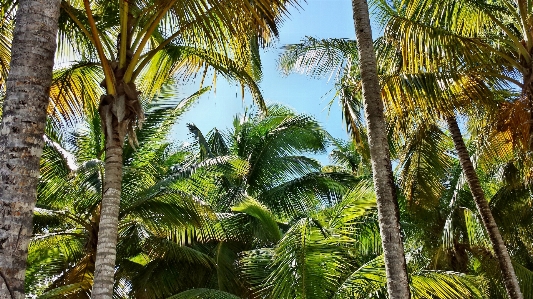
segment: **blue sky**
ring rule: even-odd
[[[328,104],[333,97],[334,81],[327,78],[320,79],[313,79],[304,75],[294,74],[285,76],[280,73],[277,66],[277,60],[283,45],[297,43],[306,36],[311,36],[317,38],[346,38],[355,39],[355,34],[351,9],[351,0],[307,0],[307,3],[302,3],[300,8],[290,8],[290,16],[281,24],[279,38],[271,48],[262,51],[263,78],[260,84],[263,95],[267,102],[281,103],[293,108],[296,112],[309,114],[314,116],[330,134],[338,138],[347,138],[337,101],[329,108]],[[172,135],[173,139],[177,141],[186,141],[189,137],[185,124],[191,122],[195,124],[205,133],[213,128],[224,129],[230,127],[235,114],[243,112],[245,108],[251,105],[251,96],[247,95],[243,104],[239,85],[229,84],[222,79],[217,79],[216,92],[212,89],[209,93],[202,96],[197,104],[177,123]],[[199,86],[194,83],[190,83],[194,86],[186,86],[183,90],[183,95],[194,91]],[[320,157],[321,162],[327,162],[327,157]]]

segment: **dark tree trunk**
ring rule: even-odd
[[[504,283],[510,299],[524,299],[519,286],[518,281],[509,255],[498,228],[493,217],[488,203],[485,197],[478,178],[463,140],[462,135],[454,115],[446,119],[459,159],[462,170],[465,176],[484,226],[487,231],[501,270]]]
[[[24,298],[24,281],[28,246],[32,232],[32,218],[37,196],[37,187],[39,176],[39,162],[44,144],[43,136],[46,123],[46,117],[56,45],[56,39],[60,4],[60,0],[20,0],[16,18],[10,70],[6,85],[6,97],[4,102],[2,122],[0,129],[0,298]]]
[[[353,12],[360,62],[365,115],[368,127],[368,135],[373,174],[373,178],[377,199],[379,224],[383,247],[387,280],[387,288],[390,299],[405,299],[410,298],[410,294],[406,263],[399,222],[399,210],[397,201],[387,138],[386,125],[383,110],[384,110],[380,95],[381,90],[377,74],[377,66],[372,37],[367,0],[352,0]]]

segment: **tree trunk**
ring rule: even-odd
[[[105,165],[104,182],[98,236],[98,240],[95,267],[94,281],[91,298],[100,299],[112,299],[113,291],[119,216],[121,193],[123,158],[123,146],[126,134],[132,147],[138,142],[135,133],[135,125],[141,126],[144,119],[142,108],[138,97],[139,93],[134,83],[124,83],[123,78],[125,68],[120,69],[116,67],[113,70],[116,81],[116,95],[106,95],[101,97],[99,108],[99,113],[106,142],[105,155]],[[130,63],[128,57],[126,65]]]
[[[451,133],[459,159],[462,170],[464,173],[484,226],[487,231],[501,270],[503,279],[509,298],[514,299],[524,299],[520,290],[517,278],[509,255],[498,228],[493,217],[488,203],[485,197],[476,173],[463,140],[462,135],[454,115],[446,119],[450,133]]]
[[[91,298],[104,299],[112,299],[113,292],[116,254],[120,202],[121,194],[122,172],[123,163],[122,159],[123,151],[123,139],[118,132],[118,123],[115,116],[113,122],[112,135],[106,134],[105,163],[105,169],[102,202],[99,226],[98,237],[97,250],[95,266],[94,281]]]
[[[399,222],[399,209],[397,201],[387,138],[386,127],[383,110],[384,110],[380,95],[380,88],[377,73],[377,66],[372,37],[367,0],[352,0],[353,12],[360,63],[365,115],[368,128],[368,135],[373,174],[373,178],[377,199],[379,224],[382,241],[387,279],[387,287],[389,298],[394,299],[398,298],[405,299],[410,298],[410,294],[406,263]]]
[[[39,176],[39,162],[44,144],[43,136],[46,123],[46,116],[56,45],[56,39],[60,4],[60,0],[20,0],[16,18],[10,70],[6,85],[6,95],[0,132],[0,298],[24,298],[24,282],[28,247],[32,231],[32,218],[37,196],[36,192]]]

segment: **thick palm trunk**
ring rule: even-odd
[[[377,67],[371,31],[367,0],[352,0],[354,21],[356,30],[356,37],[358,45],[362,83],[365,115],[368,126],[368,132],[374,184],[377,197],[379,224],[382,240],[387,278],[387,288],[390,299],[405,299],[410,298],[409,286],[406,263],[399,222],[399,211],[393,177],[386,131],[386,124],[384,119],[383,106],[380,96],[380,88],[377,73]]]
[[[506,289],[511,299],[524,299],[520,290],[517,278],[514,270],[507,250],[491,212],[489,205],[485,197],[476,173],[463,140],[462,135],[456,120],[455,116],[446,118],[448,127],[453,139],[460,163],[483,223],[487,231],[493,248],[498,261]]]
[[[46,113],[52,76],[60,4],[60,0],[19,0],[12,51],[10,71],[6,85],[7,89],[0,133],[0,298],[24,298],[24,281],[28,246],[32,232],[32,218],[37,196],[36,192],[39,175],[39,162],[44,144],[43,136],[46,123]]]

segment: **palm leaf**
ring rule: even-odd
[[[194,290],[189,290],[176,295],[172,296],[166,299],[223,299],[240,299],[240,297],[235,296],[235,295],[218,290],[212,289],[192,289]]]

